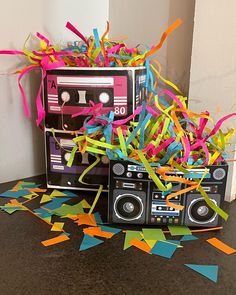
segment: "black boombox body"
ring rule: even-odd
[[[171,201],[176,204],[184,206],[184,210],[180,211],[166,205],[166,196],[172,192],[178,191],[185,188],[185,184],[181,183],[173,182],[171,191],[165,192],[160,191],[156,186],[146,170],[143,166],[133,164],[126,161],[110,161],[109,188],[109,223],[137,224],[160,225],[174,224],[172,225],[183,225],[201,227],[213,227],[217,226],[221,223],[221,219],[207,204],[199,192],[195,190],[174,197]],[[206,191],[209,197],[217,206],[222,207],[225,194],[226,184],[228,168],[227,164],[207,166],[208,171],[204,179],[201,184],[203,189]],[[200,179],[205,171],[205,169],[194,168],[189,170],[189,174],[184,174],[179,171],[173,170],[167,174],[182,177],[189,179],[196,178]]]
[[[67,162],[74,144],[71,131],[79,130],[83,125],[85,118],[91,114],[85,111],[85,115],[80,115],[72,118],[72,115],[88,110],[90,106],[90,101],[94,103],[103,103],[102,112],[114,111],[116,119],[121,119],[133,114],[134,110],[146,99],[147,91],[145,87],[146,73],[145,67],[109,68],[78,68],[60,68],[48,71],[44,81],[44,105],[46,113],[45,122],[45,135],[47,178],[47,186],[50,188],[65,188],[87,190],[96,190],[98,184],[103,184],[106,191],[108,183],[109,163],[107,157],[101,157],[101,162],[84,176],[83,181],[90,185],[85,185],[78,181],[81,174],[87,168],[95,161],[95,157],[88,154],[81,155],[77,153],[73,162],[72,167],[67,167]],[[55,137],[51,131],[52,127],[55,131]]]

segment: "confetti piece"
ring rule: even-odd
[[[98,225],[99,224],[103,224],[103,222],[101,218],[101,216],[99,212],[95,212],[94,215],[95,219]]]
[[[53,211],[54,214],[59,216],[63,217],[68,215],[75,216],[78,214],[84,214],[84,211],[81,203],[79,203],[72,206],[71,205],[63,204],[62,206],[55,209]]]
[[[31,193],[33,194],[30,194],[22,196],[24,198],[30,200],[34,197],[39,196],[39,195],[35,193]]]
[[[173,226],[169,225],[168,228],[170,232],[170,233],[172,236],[185,235],[190,235],[192,234],[190,230],[187,226]]]
[[[175,252],[178,246],[170,243],[166,243],[161,241],[157,241],[154,247],[152,248],[151,253],[153,254],[167,258],[171,258]]]
[[[100,225],[101,230],[104,231],[111,232],[116,234],[122,231],[120,230],[122,229],[117,228],[109,227],[111,226]]]
[[[66,241],[70,239],[67,235],[60,235],[60,236],[50,239],[40,242],[46,247],[56,244]]]
[[[60,207],[61,207],[62,204],[69,200],[69,198],[53,198],[51,202],[46,204],[46,205],[43,206],[44,208],[52,210],[56,209]]]
[[[63,194],[68,196],[71,197],[78,197],[78,195],[68,190],[63,190],[62,192]]]
[[[229,246],[218,239],[216,238],[211,238],[206,241],[216,248],[220,250],[226,254],[230,255],[231,254],[236,253],[236,249],[234,249]]]
[[[51,198],[62,196],[67,196],[67,194],[58,190],[56,190],[54,189],[50,195]]]
[[[138,239],[134,238],[128,243],[133,246],[134,246],[139,249],[145,252],[150,254],[151,249],[149,245],[143,241],[142,241]]]
[[[60,222],[54,222],[53,227],[52,225],[51,231],[63,231],[64,223]]]
[[[177,246],[179,247],[177,248],[181,247],[182,249],[183,245],[182,247],[181,244],[179,240],[166,240],[161,242],[164,242],[176,245]]]
[[[84,234],[92,236],[96,236],[103,237],[109,239],[114,236],[115,233],[112,232],[108,232],[102,231],[100,227],[89,227],[84,229],[83,230]]]
[[[81,202],[84,209],[90,209],[91,207],[88,202],[87,202],[84,198]]]
[[[197,272],[202,275],[206,277],[212,281],[216,283],[218,278],[218,266],[216,265],[206,265],[188,264],[183,264],[186,266]]]
[[[35,187],[37,188],[26,188],[26,190],[28,190],[30,192],[36,192],[34,193],[41,192],[46,192],[47,190],[48,189],[43,189],[39,188]]]
[[[199,239],[195,236],[193,235],[192,235],[185,235],[180,239],[181,243],[183,241],[191,241]]]
[[[90,214],[78,214],[78,216],[77,214],[78,220],[74,221],[79,225],[86,225],[97,226],[97,224],[95,218],[93,214],[89,215]]]
[[[34,209],[34,211],[32,212],[34,212],[39,215],[41,216],[39,217],[46,218],[53,215],[53,213],[46,210],[42,208],[36,208],[38,209]]]
[[[125,236],[125,238],[123,250],[125,250],[132,246],[130,243],[131,240],[135,239],[142,240],[142,235],[141,237],[142,232],[138,231],[133,231],[127,230]]]
[[[82,242],[80,246],[79,251],[83,251],[96,246],[104,242],[104,241],[90,236],[85,234],[83,238]]]
[[[146,242],[151,248],[155,245],[158,240],[164,240],[166,239],[164,234],[162,230],[160,229],[154,229],[144,228],[142,229],[143,233],[143,237]]]
[[[42,217],[46,222],[51,223],[52,217],[53,216],[50,216],[46,217]]]
[[[40,201],[40,204],[48,202],[52,200],[52,197],[50,195],[44,194],[43,195]]]
[[[22,190],[14,191],[8,190],[8,191],[1,193],[0,196],[8,198],[18,198],[22,197],[26,195],[29,195],[29,191],[27,190]]]

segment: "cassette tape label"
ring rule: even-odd
[[[55,137],[51,136],[49,137],[50,167],[50,171],[60,173],[69,173],[77,175],[81,174],[89,165],[93,163],[96,159],[95,157],[87,153],[81,154],[76,152],[72,166],[70,167],[67,166],[67,163],[70,157],[71,151],[75,143],[70,139],[60,138],[58,137],[56,142]],[[94,168],[88,173],[92,174],[107,175],[108,173],[108,163],[105,163],[105,159],[101,159],[101,165]]]
[[[114,111],[117,116],[124,116],[128,114],[128,97],[127,93],[128,89],[127,85],[128,81],[127,76],[97,76],[93,77],[89,76],[67,76],[47,75],[47,109],[50,114],[60,114],[71,115],[84,110],[87,107],[89,107],[89,101],[93,101],[95,103],[103,103],[103,112]]]

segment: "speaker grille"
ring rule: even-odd
[[[118,175],[122,175],[125,171],[125,167],[120,163],[116,163],[113,167],[112,169],[114,174]]]
[[[224,169],[222,168],[217,168],[213,173],[213,175],[214,179],[219,180],[221,180],[225,177],[226,173]]]

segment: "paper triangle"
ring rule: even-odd
[[[52,193],[50,195],[51,198],[55,197],[56,195],[56,197],[61,196],[66,196],[68,195],[58,190],[56,190],[54,189]]]
[[[45,203],[52,200],[52,197],[46,194],[43,194],[43,195],[40,201],[40,204]]]
[[[142,240],[142,235],[141,237],[142,232],[140,231],[133,231],[127,230],[126,232],[124,244],[123,250],[125,250],[132,246],[129,242],[134,239]]]
[[[62,231],[64,224],[65,223],[59,222],[54,222],[53,227],[52,225],[51,231]]]
[[[86,209],[90,209],[91,207],[88,202],[87,202],[84,198],[81,202],[83,208]]]
[[[205,265],[189,264],[185,264],[185,266],[186,266],[197,272],[211,280],[211,281],[216,282],[217,282],[218,274],[218,265]]]
[[[199,239],[195,236],[191,235],[185,235],[179,240],[182,241],[191,241]]]
[[[86,250],[88,249],[96,246],[104,242],[104,241],[90,236],[88,235],[84,235],[84,237],[80,246],[79,252],[80,251]]]

